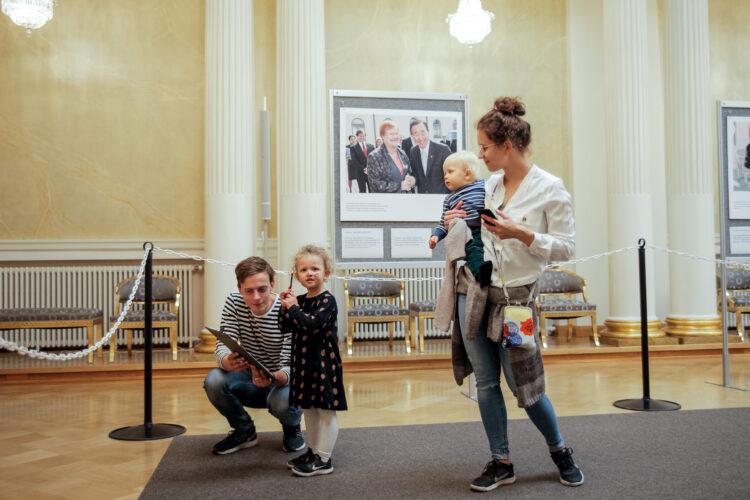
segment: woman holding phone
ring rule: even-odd
[[[552,404],[546,394],[538,328],[534,327],[535,346],[531,350],[502,346],[503,306],[525,302],[530,306],[535,326],[538,316],[534,303],[535,284],[548,261],[565,261],[573,255],[575,234],[571,198],[561,180],[532,163],[526,157],[531,139],[530,125],[522,117],[525,113],[525,105],[518,98],[502,97],[495,100],[494,106],[477,123],[479,157],[493,174],[486,183],[485,203],[495,216],[482,215],[482,238],[485,249],[485,259],[495,263],[485,303],[474,301],[467,305],[467,290],[473,284],[469,273],[460,272],[456,298],[461,342],[468,359],[458,361],[454,352],[454,367],[468,361],[476,377],[478,402],[483,425],[488,439],[491,456],[481,475],[471,483],[471,490],[488,491],[516,481],[508,444],[506,407],[500,387],[500,372],[504,374],[508,387],[544,438],[564,485],[577,486],[584,482],[583,474],[572,457],[572,450],[565,445]],[[447,227],[453,217],[465,217],[465,213],[458,207],[444,215]]]

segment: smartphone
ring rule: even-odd
[[[489,217],[493,219],[497,219],[497,217],[495,213],[491,210],[487,208],[483,208],[478,210],[479,215],[486,215]]]

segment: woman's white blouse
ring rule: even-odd
[[[543,170],[534,164],[515,192],[502,212],[512,220],[534,232],[534,240],[529,247],[516,238],[501,240],[483,228],[481,233],[484,246],[484,258],[493,262],[492,286],[502,287],[498,265],[502,266],[506,286],[518,286],[531,283],[538,279],[545,265],[552,261],[565,261],[571,258],[575,249],[575,232],[570,193],[566,190],[561,179]],[[490,177],[486,184],[486,206],[494,211],[501,205],[505,194],[502,173]],[[493,242],[498,255],[493,255]]]

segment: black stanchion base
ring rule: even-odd
[[[678,410],[682,407],[680,404],[669,401],[646,398],[642,398],[638,399],[626,399],[615,401],[613,405],[620,408],[639,411],[671,411]]]
[[[154,440],[167,438],[176,436],[185,432],[186,428],[180,425],[172,424],[143,424],[145,425],[132,426],[119,428],[110,432],[109,437],[115,439],[133,441]]]

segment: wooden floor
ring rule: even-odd
[[[119,427],[143,424],[144,382],[135,375],[103,379],[90,373],[87,378],[57,378],[51,373],[43,379],[6,379],[0,385],[0,498],[49,498],[96,499],[137,498],[171,440],[128,442],[111,440],[107,433]],[[475,421],[480,419],[476,403],[461,394],[445,361],[446,344],[435,342],[425,359],[435,358],[439,366],[424,365],[425,369],[388,369],[388,361],[382,361],[383,370],[356,369],[357,355],[345,362],[345,380],[350,411],[340,413],[341,427],[361,427]],[[575,346],[569,346],[569,355],[545,355],[548,393],[559,416],[627,412],[612,406],[613,400],[642,397],[641,359],[638,353],[621,356],[574,356]],[[679,402],[685,410],[750,406],[750,393],[706,382],[722,383],[722,359],[719,351],[696,350],[676,352],[660,351],[650,361],[651,397]],[[185,425],[188,434],[224,434],[229,430],[225,421],[208,402],[202,388],[202,377],[209,368],[179,371],[179,376],[153,378],[153,422]],[[750,389],[750,353],[745,349],[731,351],[731,385]],[[252,411],[258,431],[280,431],[280,424],[265,411]],[[512,400],[508,405],[510,418],[526,418]],[[489,451],[477,449],[477,463],[481,466]],[[14,354],[4,353],[0,359],[0,366],[7,366]],[[375,363],[372,353],[359,355],[363,363]],[[540,440],[539,451],[544,454],[544,445]],[[370,349],[376,354],[381,345]],[[280,451],[282,461],[287,456]]]

